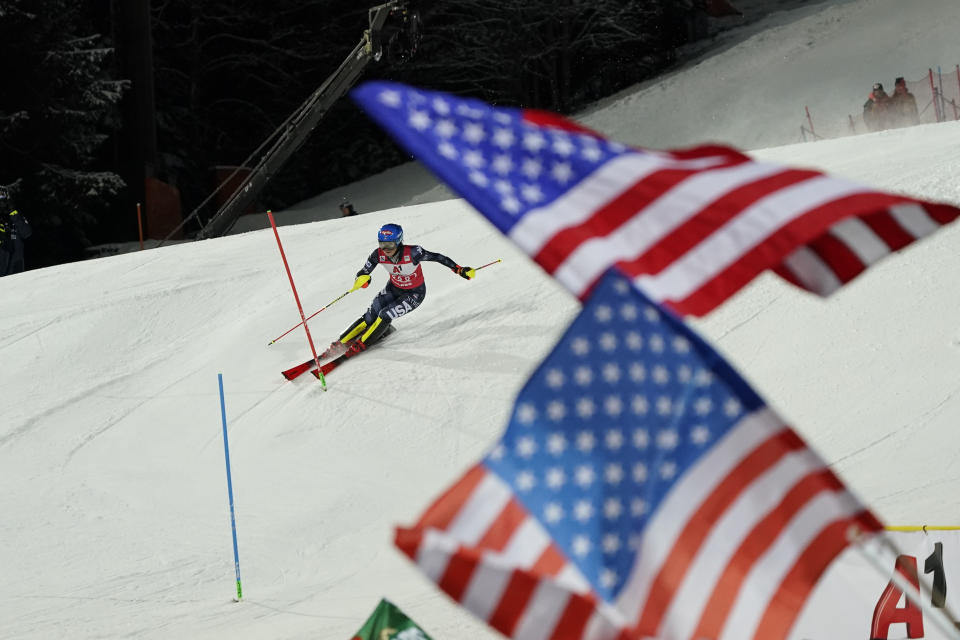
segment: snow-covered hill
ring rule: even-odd
[[[800,125],[806,122],[804,107],[809,105],[817,132],[828,137],[847,134],[847,114],[857,115],[876,81],[891,89],[897,75],[916,81],[940,65],[951,72],[960,61],[960,49],[956,34],[956,4],[951,0],[925,0],[908,4],[898,0],[840,0],[778,12],[723,39],[719,51],[715,50],[677,72],[607,100],[581,115],[581,122],[625,143],[654,148],[682,147],[710,140],[749,149],[765,148],[800,141]]]
[[[578,309],[578,304],[459,199],[279,229],[307,314],[349,289],[383,222],[400,222],[412,241],[471,265],[504,258],[470,283],[428,263],[428,299],[386,343],[333,372],[326,394],[311,377],[286,383],[278,372],[310,354],[302,333],[294,332],[273,346],[266,344],[299,320],[270,230],[33,271],[0,280],[0,384],[5,396],[0,418],[0,638],[349,638],[383,595],[389,596],[437,639],[497,637],[447,600],[392,547],[392,526],[411,523],[432,498],[481,454],[500,432],[516,392]],[[829,301],[817,300],[770,277],[764,277],[697,325],[884,519],[893,524],[953,524],[960,505],[957,424],[960,414],[959,227],[949,228],[880,265]],[[960,125],[944,124],[755,152],[765,159],[823,168],[885,188],[959,204]],[[234,579],[216,374],[224,373],[244,599],[233,604]],[[309,323],[317,342],[330,341],[363,310],[385,278],[377,272],[373,287],[350,294]],[[888,0],[836,3],[829,11],[864,17],[896,5]],[[785,22],[766,38],[774,58],[791,31]],[[387,203],[399,187],[387,178],[368,187]],[[668,130],[674,122],[661,112],[648,120]],[[638,119],[623,112],[622,132]],[[706,80],[691,71],[689,86]]]
[[[471,283],[428,263],[429,297],[386,343],[333,373],[326,394],[312,378],[286,383],[278,372],[310,353],[299,331],[268,348],[266,344],[298,320],[272,233],[264,231],[34,271],[0,280],[0,324],[0,385],[8,399],[0,410],[0,540],[0,637],[264,638],[349,637],[381,595],[388,595],[438,638],[493,638],[425,581],[391,546],[391,526],[412,521],[433,496],[481,454],[500,430],[517,390],[579,306],[460,200],[280,229],[308,314],[348,289],[382,222],[400,221],[411,240],[470,264],[504,258]],[[883,517],[894,523],[951,523],[960,505],[955,425],[960,413],[960,378],[957,228],[952,228],[884,263],[827,303],[765,277],[699,325]],[[949,124],[809,146],[828,150],[839,172],[858,173],[920,195],[960,201],[950,174],[956,174],[960,127]],[[233,576],[216,374],[224,373],[246,601],[232,604]],[[318,341],[328,341],[364,309],[375,291],[360,289],[318,316],[310,325]],[[896,175],[885,152],[920,148]]]

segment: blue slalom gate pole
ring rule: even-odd
[[[242,598],[242,590],[239,563],[237,536],[235,515],[229,452],[228,437],[223,385],[222,372],[218,376],[218,378],[222,421],[228,491],[235,566],[237,597],[238,603]]]

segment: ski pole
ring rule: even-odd
[[[300,323],[299,323],[268,343],[269,346],[280,340],[280,339],[294,330],[327,308],[340,300],[350,293],[353,290],[351,290],[344,293],[323,307]]]
[[[496,260],[479,267],[474,268],[474,271],[478,271],[485,268],[501,262],[502,262],[502,259],[498,259]]]

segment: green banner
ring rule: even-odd
[[[353,636],[352,640],[433,640],[397,607],[387,600],[383,598],[377,607],[358,632]]]

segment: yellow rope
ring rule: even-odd
[[[960,530],[960,526],[945,526],[923,525],[917,526],[887,526],[883,528],[888,531],[900,531],[904,532],[921,531],[925,532],[928,531],[949,531]]]

